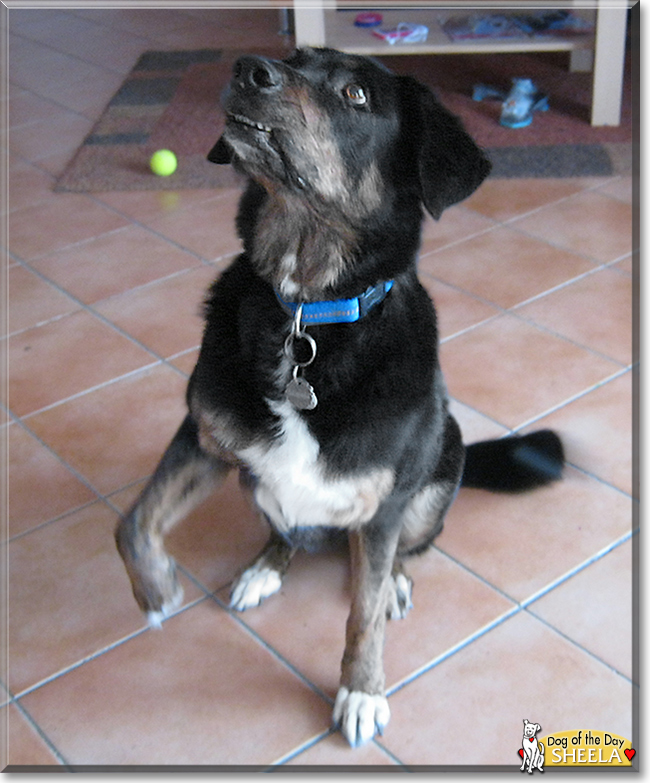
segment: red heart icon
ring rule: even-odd
[[[534,742],[534,737],[530,737],[532,738],[529,738],[529,742],[532,742],[530,743]]]
[[[637,752],[633,749],[631,748],[629,749],[625,749],[624,752],[627,758],[631,761],[631,760]]]
[[[518,750],[519,756],[523,758],[524,754],[523,748],[521,748]]]

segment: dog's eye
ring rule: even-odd
[[[366,104],[367,100],[367,97],[362,87],[356,84],[350,84],[345,87],[344,94],[353,103],[360,106]]]

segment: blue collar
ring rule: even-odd
[[[301,321],[306,325],[315,324],[353,323],[361,319],[375,306],[384,300],[386,296],[391,289],[394,281],[390,280],[370,287],[362,294],[354,298],[315,302],[304,302]],[[299,303],[286,301],[276,292],[276,296],[281,305],[289,315],[295,315]]]

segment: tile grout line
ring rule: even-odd
[[[94,309],[92,305],[87,304],[36,268],[29,262],[13,254],[19,263],[39,278],[70,298],[78,304],[83,311],[91,314],[96,317],[106,325],[110,327],[139,347],[148,352],[158,360],[164,361],[164,359],[127,332],[112,322],[105,316]]]
[[[512,310],[508,314],[524,323],[556,338],[564,341],[575,347],[585,351],[599,359],[605,360],[624,369],[629,368],[630,364],[603,353],[593,347],[583,343],[579,342],[573,338],[556,331],[540,323],[526,317]]]
[[[8,332],[4,335],[0,339],[7,340],[24,334],[31,329],[37,329],[57,322],[74,313],[81,312],[78,307],[65,312],[61,313],[23,328]],[[15,265],[13,269],[18,268]]]
[[[112,499],[114,496],[150,479],[152,474],[146,475],[133,480],[122,486],[105,493],[94,486],[91,482],[44,441],[19,417],[7,410],[8,417],[12,419],[14,424],[26,432],[51,454],[65,469],[69,471],[88,489],[97,497],[86,502],[68,509],[54,517],[46,520],[23,532],[11,537],[7,536],[5,542],[7,544],[39,530],[72,514],[83,510],[97,503],[102,502],[120,517],[124,516],[124,511],[115,504]],[[209,590],[188,573],[187,575],[191,577],[206,595],[210,594]]]
[[[414,681],[438,666],[445,661],[471,644],[502,624],[515,615],[523,611],[521,606],[515,605],[490,622],[452,646],[396,683],[387,690],[386,694],[389,698]]]
[[[59,49],[38,37],[33,37],[26,28],[30,27],[29,21],[26,25],[18,23],[17,29],[15,25],[13,30],[8,28],[9,34],[16,36],[25,40],[37,47],[39,47],[65,55],[71,59],[85,64],[94,65],[99,69],[110,70],[107,66],[99,65],[65,49]],[[61,17],[66,16],[71,16],[78,20],[85,22],[89,25],[97,27],[107,27],[114,30],[119,29],[111,25],[105,25],[100,22],[96,22],[92,21],[87,17],[74,14],[72,10],[74,6],[68,7],[64,4],[54,5],[55,10],[59,12]],[[143,41],[148,40],[134,33],[134,37],[143,38]],[[120,75],[118,71],[114,73]]]
[[[549,202],[545,204],[504,220],[500,220],[474,209],[468,205],[463,208],[493,222],[494,225],[468,235],[427,252],[417,258],[427,258],[443,250],[450,248],[500,227],[512,228],[512,223],[546,209],[559,205],[584,193],[594,192],[603,187],[603,183],[596,183],[572,193]],[[543,244],[547,244],[555,249],[561,249],[594,263],[593,257],[584,256],[571,250],[555,245],[546,239],[527,234],[527,235]],[[615,180],[622,179],[622,174],[611,178]],[[622,200],[613,198],[616,202]],[[527,232],[519,230],[522,234]]]
[[[465,209],[488,220],[494,224],[478,230],[451,241],[430,250],[421,253],[421,248],[416,257],[419,265],[420,260],[425,259],[429,259],[438,253],[460,245],[467,241],[494,231],[503,226],[500,222],[492,218],[465,207]],[[428,240],[424,239],[422,244]]]
[[[100,390],[106,388],[140,374],[144,374],[157,367],[165,365],[169,367],[165,361],[160,359],[151,363],[119,375],[95,385],[87,388],[35,410],[22,415],[12,414],[23,420],[28,420],[36,416]]]
[[[49,176],[53,185],[56,180],[56,176],[50,171],[43,166],[41,160],[32,160],[19,153],[12,153],[12,155],[18,162],[26,164],[35,169],[42,174]],[[39,201],[34,202],[27,206],[36,206],[48,199],[44,199]],[[18,211],[18,209],[14,210],[8,210],[7,214]],[[46,160],[47,158],[41,159]]]
[[[508,224],[508,228],[520,235],[535,241],[545,244],[554,249],[581,259],[586,261],[594,265],[600,266],[612,262],[613,258],[606,261],[587,254],[558,243],[553,242],[546,238],[538,236],[518,226],[512,224]],[[628,251],[622,255],[627,256],[630,251]],[[623,256],[616,256],[617,260],[623,257]],[[632,233],[630,228],[630,241]]]
[[[560,576],[527,598],[519,602],[520,607],[525,610],[532,604],[590,566],[600,560],[605,556],[632,538],[639,531],[632,529],[604,547],[593,555],[589,557]]]
[[[88,313],[113,330],[155,358],[158,362],[162,362],[187,379],[187,374],[181,371],[171,363],[171,359],[189,351],[196,350],[198,346],[193,346],[176,353],[169,357],[162,356],[106,317],[92,305],[87,304],[63,287],[35,268],[28,262],[13,254],[18,263],[42,280],[77,303],[80,309],[60,317],[68,317],[73,314],[82,311]],[[173,274],[173,278],[181,274],[186,274],[200,267],[193,267]],[[215,273],[219,273],[224,270],[216,268]],[[208,262],[205,262],[204,266],[214,266]]]
[[[544,237],[537,236],[515,225],[516,222],[539,212],[560,205],[564,202],[589,192],[594,192],[599,186],[593,186],[553,201],[529,211],[503,221],[486,215],[475,210],[471,210],[483,217],[493,221],[495,225],[425,253],[421,258],[429,258],[442,251],[461,244],[468,240],[499,228],[506,228],[535,241],[594,264],[601,265],[613,262],[611,260],[606,262],[562,245],[555,243]],[[613,200],[621,203],[618,199]],[[630,254],[626,252],[625,256]]]
[[[507,315],[509,311],[505,310],[500,311],[476,323],[466,327],[439,340],[439,347],[478,328],[485,326],[491,322],[500,318],[504,315]]]
[[[12,703],[19,712],[46,745],[48,749],[60,764],[65,767],[70,771],[70,765],[64,756],[47,734],[24,706],[19,701],[14,699]],[[9,747],[6,748],[9,752]]]
[[[631,677],[618,670],[615,666],[609,663],[596,653],[590,650],[584,645],[574,639],[547,620],[535,613],[534,609],[531,609],[533,603],[542,598],[558,586],[552,582],[543,594],[539,593],[531,597],[522,605],[525,612],[546,626],[566,641],[628,682],[631,686],[638,686]],[[628,541],[632,540],[640,531],[636,527],[603,549],[574,570],[566,574],[563,583],[569,580],[617,549]]]
[[[108,498],[113,495],[132,485],[142,478],[106,495],[93,485],[90,480],[69,463],[36,433],[20,418],[9,412],[16,426],[18,426],[34,439],[80,482],[95,495],[96,499],[68,510],[54,518],[46,521],[29,530],[15,536],[7,541],[14,540],[63,518],[97,502],[101,501],[121,516],[123,512]]]
[[[78,196],[91,203],[127,221],[127,225],[122,226],[71,242],[48,253],[39,254],[29,259],[25,259],[13,251],[8,251],[11,256],[19,262],[29,267],[32,271],[37,272],[31,265],[48,256],[53,256],[81,248],[100,238],[109,236],[135,227],[143,230],[174,248],[196,259],[203,266],[219,268],[228,258],[238,255],[242,252],[242,248],[216,256],[211,259],[207,258],[191,248],[181,244],[133,216],[106,202],[92,192],[66,192],[58,193],[53,190],[49,196]],[[20,160],[49,174],[55,184],[57,177],[38,166],[38,162],[16,155]],[[203,203],[210,201],[221,201],[229,196],[228,191],[216,196],[207,196]],[[39,201],[19,209],[29,209],[44,202]],[[188,212],[192,207],[188,207],[179,211]],[[54,285],[56,284],[40,273],[43,277]],[[77,298],[72,294],[68,292],[69,297]],[[237,191],[237,187],[228,190]]]
[[[338,732],[336,726],[331,728],[311,738],[295,748],[281,756],[264,771],[269,772],[274,772],[279,767],[284,767],[288,762],[296,759],[301,755]],[[374,736],[372,740],[372,744],[398,767],[407,767],[407,765],[388,749],[383,746],[380,741],[381,737]]]
[[[591,386],[578,392],[559,403],[532,417],[517,425],[512,430],[513,434],[556,412],[593,392],[622,377],[633,370],[633,366],[629,365],[621,368],[612,374],[598,381]]]
[[[611,265],[620,262],[621,257],[609,262],[605,262],[561,283],[518,303],[509,308],[514,311],[518,309],[534,302],[558,291],[568,287],[586,278],[608,269]]]
[[[568,201],[578,198],[586,193],[597,193],[614,182],[618,182],[624,179],[627,175],[623,173],[602,175],[597,178],[608,180],[605,182],[595,182],[572,193],[560,197],[540,206],[506,219],[501,225],[508,225],[511,223],[555,206],[559,206]],[[617,198],[606,193],[599,192],[599,195],[603,196],[619,203],[627,204],[628,202],[624,199]],[[585,179],[589,177],[573,177],[573,179]]]
[[[30,263],[19,259],[19,263],[60,292],[65,294],[76,302],[81,308],[62,317],[69,317],[74,314],[82,311],[96,318],[102,323],[153,357],[157,361],[154,363],[163,363],[187,379],[187,375],[174,366],[169,360],[170,357],[163,357],[140,341],[125,330],[120,327],[90,305],[87,304],[39,271],[32,267]],[[195,350],[197,346],[193,346],[186,350]],[[183,352],[178,352],[173,356],[177,356]],[[66,400],[62,400],[55,404],[60,404]],[[27,415],[33,415],[33,412]]]
[[[574,192],[556,198],[541,205],[533,207],[526,211],[501,219],[495,217],[491,217],[473,208],[468,204],[466,208],[471,210],[484,217],[489,217],[500,225],[506,227],[512,222],[516,221],[561,204],[566,201],[587,193],[595,191],[607,185],[612,181],[617,181],[623,179],[624,174],[614,174],[610,175],[601,175],[608,182],[593,183],[579,189]],[[582,177],[570,177],[569,179],[585,179],[589,176]]]
[[[239,613],[227,606],[214,594],[210,594],[210,598],[218,605],[244,630],[264,649],[275,658],[315,694],[332,706],[335,701],[328,696],[281,653],[277,650],[239,616]]]
[[[583,475],[612,490],[635,503],[639,503],[639,498],[635,497],[632,492],[629,492],[619,487],[615,484],[582,467],[575,463],[568,462],[565,464]]]
[[[559,636],[572,646],[584,653],[589,657],[607,668],[616,675],[627,681],[630,685],[634,685],[632,679],[627,675],[620,671],[614,666],[606,661],[601,657],[559,629],[549,621],[536,614],[528,608],[524,608],[524,612],[528,614],[536,620],[544,625],[550,630]]]
[[[272,772],[278,767],[284,766],[289,761],[293,760],[306,751],[315,746],[335,733],[335,729],[330,728],[312,737],[284,754],[274,761],[270,763],[264,772]]]
[[[139,292],[153,287],[158,284],[167,282],[183,276],[199,269],[212,266],[212,264],[205,262],[200,265],[185,268],[132,287],[109,295],[90,303],[86,303],[61,285],[55,282],[32,267],[31,263],[20,260],[11,268],[15,269],[18,266],[31,273],[36,273],[43,281],[52,286],[57,286],[60,293],[73,301],[76,305],[77,309],[61,313],[34,324],[7,333],[4,337],[9,338],[23,334],[29,330],[38,328],[60,320],[81,310],[92,310],[93,314],[97,313],[95,307],[127,295],[135,291]]]
[[[526,612],[536,619],[542,621],[534,613],[527,610],[533,603],[588,567],[595,563],[630,539],[638,531],[630,531],[608,545],[592,556],[551,582],[528,598],[521,601],[517,601],[458,561],[441,550],[438,550],[496,591],[516,605],[483,627],[451,647],[389,688],[386,693],[389,697],[439,665],[514,616],[521,613]],[[585,648],[584,651],[610,669],[631,682],[628,677],[619,672],[596,655]],[[580,649],[584,648],[574,640],[558,631],[548,623],[544,623]]]
[[[518,601],[502,589],[488,580],[488,579],[472,569],[469,565],[457,559],[455,556],[444,550],[434,543],[432,548],[437,552],[460,568],[465,572],[495,592],[514,606],[518,606]]]
[[[55,451],[32,430],[24,422],[21,418],[9,411],[9,414],[16,425],[20,427],[31,436],[36,439],[39,444],[44,447],[61,463],[69,470],[90,490],[99,497],[103,495],[91,484],[89,480],[80,473],[72,466],[70,465]]]
[[[577,191],[558,198],[541,206],[535,207],[528,211],[508,218],[502,222],[502,225],[507,226],[511,223],[550,208],[560,205],[568,200],[576,198],[583,194],[596,192],[601,188],[607,185],[612,181],[622,180],[624,175],[619,173],[612,175],[601,175],[609,181],[602,183],[593,183]],[[622,201],[619,199],[613,199],[617,201]],[[583,177],[578,177],[578,179],[583,179]]]
[[[82,504],[71,508],[56,516],[39,523],[30,528],[12,536],[7,536],[4,542],[5,545],[15,542],[32,533],[35,533],[56,522],[72,514],[78,513],[103,500],[100,496]]]
[[[379,737],[375,736],[372,741],[374,745],[391,759],[396,766],[403,767],[407,771],[411,771],[408,764],[400,759],[396,754],[383,745],[383,737],[381,734]]]
[[[179,243],[129,214],[103,201],[91,192],[78,195],[83,195],[92,202],[119,216],[129,220],[133,226],[143,229],[159,239],[163,240],[176,249],[180,250],[192,256],[201,262],[204,266],[213,267],[222,262],[229,257],[238,255],[243,251],[243,247],[235,251],[217,256],[211,260],[188,247]],[[223,193],[215,196],[208,196],[202,203],[210,201],[220,201],[230,196],[227,190]],[[188,212],[193,207],[189,206],[179,211],[182,212]],[[94,237],[89,240],[81,240],[84,242],[91,241],[96,238]],[[237,191],[237,188],[230,188],[229,190]],[[74,245],[64,247],[64,249],[68,249]]]
[[[78,669],[109,651],[116,648],[129,641],[138,637],[150,629],[147,627],[143,627],[138,630],[100,649],[89,655],[79,659],[72,664],[70,664],[18,692],[13,698],[14,704],[38,690]]]
[[[36,47],[42,47],[45,49],[67,57],[76,62],[91,66],[115,76],[121,77],[123,81],[128,74],[114,69],[109,66],[92,61],[64,49],[60,49],[47,42],[32,37],[24,31],[8,30],[11,35],[16,36],[30,43]],[[81,19],[91,25],[116,30],[116,28],[92,21],[87,17],[83,17],[72,14],[76,19]],[[153,45],[154,41],[138,34],[130,33],[130,35],[141,39],[143,46],[148,46]],[[28,90],[39,97],[43,97],[38,93]],[[27,89],[18,84],[13,83],[23,89]]]
[[[115,649],[149,631],[157,631],[146,624],[143,627],[77,661],[14,695],[9,691],[8,687],[4,685],[8,695],[6,706],[11,703],[18,704],[19,700],[50,683]],[[232,614],[186,567],[179,563],[177,568],[204,594],[179,608],[162,620],[163,624],[169,620],[191,609],[211,598],[226,614]],[[270,654],[280,655],[272,648],[267,650]],[[271,646],[262,641],[265,649]],[[98,501],[92,501],[89,505]]]
[[[572,283],[587,274],[591,274],[598,269],[586,273],[573,280],[567,282],[525,301],[508,308],[504,308],[496,303],[486,300],[459,287],[426,273],[436,281],[454,289],[459,293],[465,294],[482,303],[500,311],[493,315],[443,338],[438,342],[441,346],[457,338],[484,326],[488,323],[505,316],[511,316],[528,325],[540,331],[562,340],[599,358],[620,366],[627,367],[621,361],[600,352],[591,346],[581,343],[534,320],[519,314],[515,311],[523,305]]]
[[[90,303],[84,301],[66,287],[49,277],[34,265],[47,256],[40,256],[27,260],[14,253],[12,255],[20,265],[73,300],[82,308],[94,310],[97,305],[130,292],[155,286],[157,283],[183,276],[204,266],[213,267],[213,264],[194,253],[190,253],[187,249],[175,244],[163,235],[158,235],[146,226],[135,223],[82,240],[63,247],[48,256],[53,259],[59,254],[63,255],[70,250],[82,249],[87,244],[91,243],[97,239],[127,231],[134,227],[144,230],[178,249],[194,257],[201,264],[183,268],[141,284],[135,285],[122,291],[110,294]]]
[[[61,109],[79,119],[83,119],[92,125],[98,121],[93,119],[87,115],[50,97],[47,97],[37,92],[32,88],[15,81],[9,80],[9,86],[27,93],[58,109]],[[10,125],[8,129],[10,133],[21,130],[47,121],[44,119],[38,119],[16,125]],[[30,162],[34,165],[37,162],[25,157],[23,153],[16,156],[23,161]],[[30,41],[32,40],[25,37],[17,33],[11,33],[11,35],[16,35]],[[56,176],[52,175],[49,171],[42,169],[48,173],[56,181]]]
[[[449,399],[450,401],[463,406],[472,412],[486,419],[491,423],[501,428],[506,430],[506,434],[503,437],[513,433],[512,428],[496,419],[491,415],[480,410],[473,405],[462,400],[452,394],[449,394]],[[468,445],[465,440],[463,435],[463,444]],[[469,443],[475,443],[474,438]]]
[[[91,305],[86,304],[34,268],[27,262],[21,260],[17,262],[25,267],[61,292],[73,299],[83,311],[87,312],[114,330],[122,336],[128,339],[140,348],[151,354],[157,361],[132,371],[89,388],[37,410],[26,414],[26,417],[32,416],[57,406],[75,398],[127,377],[132,374],[150,369],[161,363],[171,368],[176,372],[187,378],[187,374],[183,372],[172,363],[172,359],[195,350],[199,346],[194,346],[167,357],[163,357],[124,330],[98,311]],[[598,357],[616,364],[621,364],[617,360],[600,353],[594,349],[576,342],[569,338],[521,316],[510,310],[502,310],[502,311],[478,323],[447,337],[440,341],[441,345],[455,338],[465,334],[498,318],[509,314],[534,327],[566,341],[577,347],[588,351]],[[597,385],[578,394],[575,398],[571,398],[559,405],[519,425],[515,429],[520,429],[539,418],[548,415],[568,403],[597,387]],[[192,268],[175,273],[161,280],[169,279],[186,274],[197,267]],[[52,319],[45,323],[51,323],[81,311],[75,310]],[[629,366],[625,366],[618,372],[608,378],[604,382],[611,380],[629,370]],[[160,281],[156,280],[136,288],[144,288],[150,285],[154,285]],[[460,292],[466,293],[462,289],[456,288]],[[100,301],[106,301],[111,297]],[[121,293],[114,296],[121,296]],[[37,328],[33,326],[28,328]],[[506,427],[512,431],[512,428]]]
[[[528,427],[536,423],[604,386],[633,371],[635,367],[629,366],[620,370],[612,375],[579,392],[541,413],[513,427],[506,425],[472,405],[450,394],[450,400],[465,407],[474,413],[488,420],[507,431],[496,439],[504,438],[519,434],[523,428]],[[598,482],[634,500],[632,495],[606,479],[574,463],[568,462],[566,464]],[[473,438],[468,445],[477,441]]]
[[[116,649],[148,632],[156,633],[159,629],[149,627],[145,621],[144,625],[137,630],[97,650],[35,683],[23,689],[13,696],[13,701],[17,702],[55,681],[61,679],[70,673]],[[208,600],[210,596],[204,594],[180,608],[163,620],[164,622],[185,612]]]
[[[461,561],[435,544],[433,548],[439,553],[486,586],[520,609],[526,609],[529,604],[537,600],[593,563],[597,561],[635,535],[637,531],[633,529],[624,534],[582,562],[551,582],[528,598],[520,601],[512,596],[503,589],[496,585]]]

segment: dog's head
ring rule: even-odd
[[[531,723],[524,719],[524,737],[529,738],[534,737],[537,732],[541,730],[541,726],[535,723]]]
[[[410,77],[397,76],[376,61],[327,49],[299,49],[282,62],[249,55],[236,61],[226,105],[227,123],[223,134],[207,158],[216,163],[233,163],[270,192],[284,188],[320,205],[331,205],[359,223],[381,212],[387,201],[406,194],[416,195],[437,220],[445,208],[469,196],[489,173],[490,163],[459,122],[436,99],[428,89]]]

